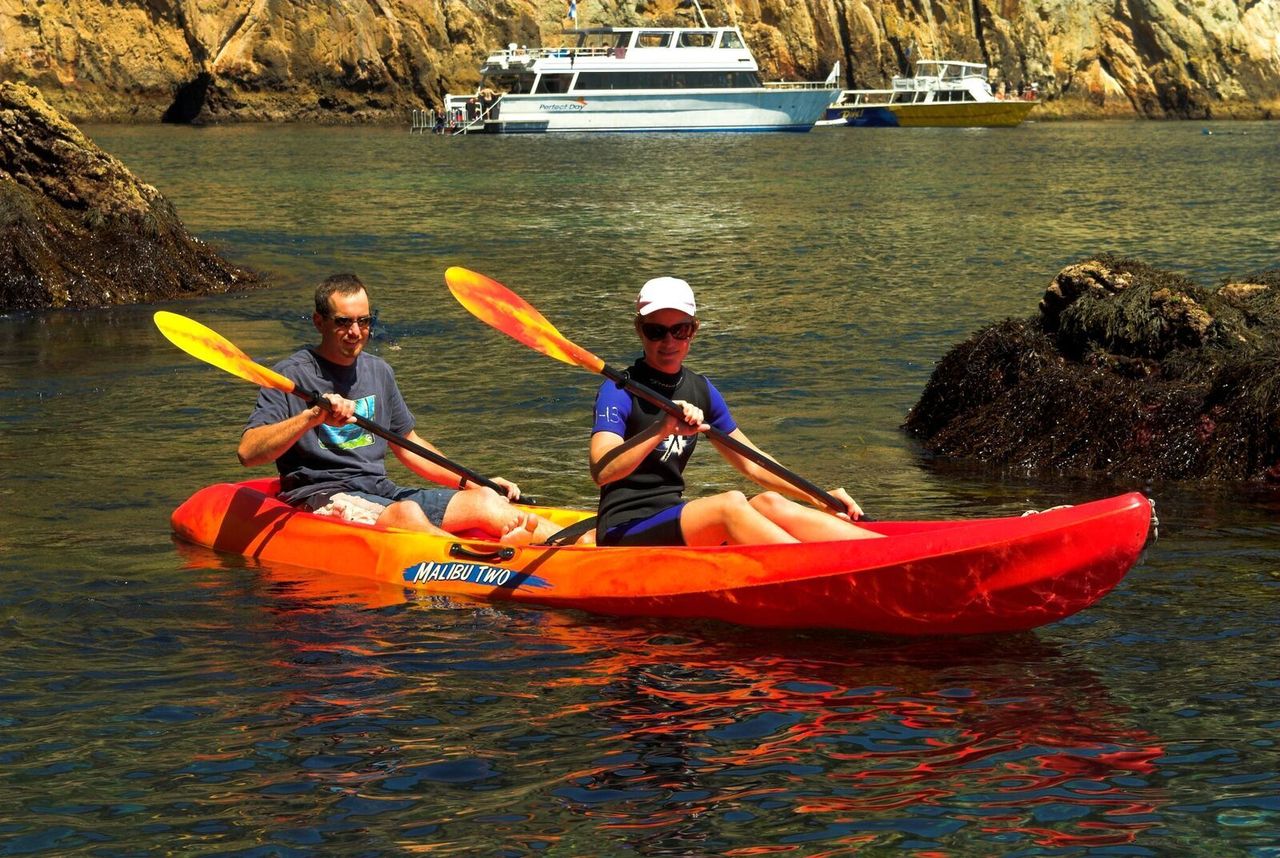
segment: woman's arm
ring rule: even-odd
[[[661,442],[666,437],[673,434],[688,436],[707,430],[709,426],[703,422],[702,411],[689,403],[679,400],[675,403],[683,408],[683,419],[668,414],[663,421],[654,424],[644,431],[628,439],[610,431],[597,431],[592,435],[589,452],[591,474],[596,484],[602,486],[629,476]]]
[[[824,509],[829,509],[823,500],[810,496],[788,481],[772,473],[755,462],[721,443],[714,436],[709,436],[712,443],[722,456],[740,472],[763,488],[809,503]],[[862,510],[843,488],[828,492],[846,505],[846,514],[855,521],[862,516]],[[762,450],[750,440],[740,428],[736,428],[728,436],[751,448],[765,458],[777,462],[772,456]]]

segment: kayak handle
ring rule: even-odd
[[[514,548],[507,546],[491,551],[476,551],[468,548],[457,542],[450,545],[449,553],[451,557],[482,561],[507,561],[513,558],[516,552]]]

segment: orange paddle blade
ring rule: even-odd
[[[446,284],[454,296],[470,313],[491,326],[524,344],[552,358],[598,373],[605,367],[604,361],[566,338],[534,308],[513,292],[493,279],[473,271],[456,266],[448,268],[445,274]]]
[[[255,363],[242,351],[228,340],[209,328],[187,317],[166,311],[158,311],[153,316],[155,323],[163,335],[176,346],[190,355],[252,383],[290,393],[294,392],[295,385],[293,381],[274,371]]]

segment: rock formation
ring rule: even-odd
[[[258,278],[225,262],[208,246],[188,234],[171,206],[155,188],[137,180],[120,162],[96,146],[55,111],[28,85],[0,83],[0,312],[47,308],[80,308],[166,299],[190,294],[239,288],[256,283]]]
[[[504,44],[555,44],[566,21],[567,0],[82,0],[0,0],[0,77],[37,84],[52,103],[75,120],[155,121],[295,120],[404,122],[410,109],[440,104],[445,93],[473,91],[484,54]],[[996,82],[1036,84],[1045,101],[1036,116],[1273,117],[1280,104],[1280,0],[1217,0],[1209,4],[1162,0],[1118,4],[1101,0],[703,0],[710,23],[738,23],[769,78],[822,79],[838,59],[848,87],[879,87],[923,56],[987,62]],[[578,0],[579,26],[694,22],[692,6],[672,0]]]
[[[1258,272],[1206,290],[1183,277],[1136,262],[1104,255],[1063,269],[1045,291],[1038,317],[992,324],[952,350],[939,363],[904,427],[930,451],[944,456],[972,458],[1024,471],[1059,471],[1157,479],[1280,480],[1280,269]]]

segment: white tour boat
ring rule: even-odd
[[[433,123],[438,131],[467,133],[734,131],[808,131],[838,96],[838,62],[825,82],[761,82],[757,63],[737,27],[640,26],[569,29],[562,32],[577,39],[570,47],[525,49],[514,44],[490,54],[481,67],[482,80],[474,95],[446,95],[444,115]]]
[[[859,126],[950,126],[973,127],[1017,126],[1038,102],[1033,89],[1025,96],[1000,97],[993,92],[987,78],[987,68],[985,64],[947,60],[921,59],[916,63],[917,73],[912,77],[894,77],[891,89],[867,90],[844,90],[837,101],[827,110],[825,119],[819,124],[845,124]]]

